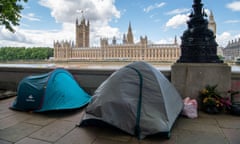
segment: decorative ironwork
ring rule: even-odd
[[[212,31],[208,29],[208,20],[204,17],[208,17],[203,8],[203,3],[202,5],[201,0],[194,0],[194,4],[192,6],[193,10],[190,15],[189,18],[191,19],[187,22],[188,28],[188,29],[184,31],[182,38],[181,36],[182,41],[181,48],[181,54],[180,59],[176,62],[181,63],[222,63],[222,61],[218,58],[217,53],[217,48],[218,44],[215,40],[215,36],[213,32]]]

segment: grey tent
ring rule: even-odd
[[[179,94],[174,87],[162,73],[158,70],[149,64],[145,62],[134,62],[122,68],[121,68],[115,72],[106,80],[98,87],[93,96],[92,100],[89,104],[86,109],[85,114],[81,122],[80,121],[80,126],[88,125],[100,121],[109,124],[122,130],[141,139],[148,135],[151,135],[163,132],[169,134],[174,123],[181,111],[183,107],[183,103],[181,98]]]

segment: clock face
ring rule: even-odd
[[[213,31],[213,27],[211,26],[208,28]]]
[[[208,29],[210,29],[213,33],[215,30],[214,26],[210,25],[209,24]]]

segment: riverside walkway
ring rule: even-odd
[[[140,141],[136,139],[136,138],[122,132],[108,128],[90,127],[75,127],[79,123],[84,112],[84,109],[81,109],[69,111],[59,111],[43,113],[34,113],[15,111],[9,109],[9,105],[11,104],[15,97],[6,99],[0,101],[0,144],[13,144],[11,143],[19,144],[127,144],[179,144],[240,144],[240,117],[225,114],[215,115],[209,115],[199,111],[199,117],[195,119],[190,119],[180,116],[177,120],[172,130],[171,137],[169,140],[158,135],[154,136],[150,136]]]

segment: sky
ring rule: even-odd
[[[53,41],[75,41],[75,25],[76,19],[81,20],[83,17],[90,21],[90,46],[99,46],[99,38],[109,38],[110,41],[114,35],[117,39],[117,43],[121,43],[123,34],[126,34],[130,22],[131,24],[135,42],[139,42],[140,36],[147,36],[150,42],[160,44],[173,43],[175,35],[177,36],[179,44],[183,33],[187,28],[187,22],[192,9],[193,0],[28,0],[28,3],[23,3],[24,9],[21,13],[20,25],[15,27],[16,32],[12,33],[6,30],[4,26],[0,26],[0,47],[10,46],[19,47],[53,47]],[[212,10],[217,26],[216,40],[219,46],[225,47],[230,40],[240,39],[240,0],[202,0],[204,10],[208,13]]]

